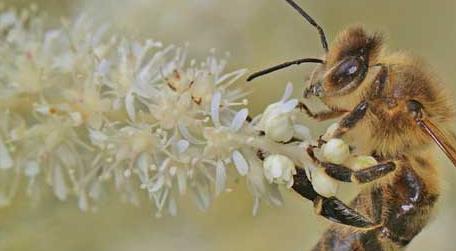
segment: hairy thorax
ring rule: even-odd
[[[399,56],[395,56],[390,60],[384,63],[388,66],[388,78],[383,86],[375,93],[372,92],[374,86],[362,86],[360,91],[364,93],[360,97],[369,101],[369,110],[364,120],[346,135],[347,140],[353,143],[355,147],[364,154],[370,154],[375,153],[387,157],[392,157],[425,149],[431,142],[429,136],[424,134],[422,130],[416,126],[416,122],[407,109],[407,104],[409,100],[415,100],[423,104],[427,109],[424,111],[426,116],[443,125],[453,119],[453,109],[443,94],[438,83],[435,79],[431,78],[432,74],[427,74],[420,63],[415,61],[411,61],[407,64],[394,64],[394,60]]]

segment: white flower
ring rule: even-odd
[[[289,140],[293,137],[294,133],[294,127],[292,119],[292,112],[298,104],[298,100],[294,99],[288,100],[292,94],[293,88],[292,84],[288,83],[284,94],[281,100],[268,106],[264,112],[259,123],[258,122],[257,128],[264,131],[267,137],[279,142],[285,142]]]
[[[321,151],[322,151],[322,155],[325,160],[326,161],[337,164],[342,164],[349,157],[350,153],[349,147],[343,140],[334,138],[335,139],[330,139],[327,143],[323,145]]]
[[[214,197],[228,190],[231,176],[246,181],[254,200],[254,214],[262,201],[276,206],[283,204],[279,186],[292,186],[296,165],[310,171],[315,188],[327,195],[334,193],[334,186],[324,175],[316,173],[310,158],[305,153],[305,148],[312,140],[309,129],[294,119],[294,110],[299,101],[290,98],[293,88],[289,83],[281,100],[268,106],[264,112],[252,120],[248,119],[247,96],[252,90],[239,79],[246,73],[245,69],[225,73],[226,60],[217,58],[213,52],[201,63],[187,59],[187,48],[164,46],[155,40],[133,41],[112,35],[106,25],[95,25],[85,16],[47,31],[44,20],[34,11],[19,15],[13,11],[0,13],[0,40],[0,73],[1,77],[0,100],[0,168],[5,181],[0,188],[0,206],[9,205],[19,189],[20,176],[26,176],[26,195],[37,200],[47,184],[59,200],[71,202],[70,197],[77,197],[77,204],[82,211],[94,210],[107,187],[114,187],[121,200],[138,205],[143,197],[150,199],[155,207],[157,216],[177,213],[177,197],[193,193],[194,200],[200,209],[207,210]],[[349,152],[329,142],[323,150],[325,158],[344,159]],[[293,137],[302,142],[286,144]],[[262,151],[267,157],[263,162]],[[360,164],[355,160],[354,169]]]
[[[61,200],[65,200],[67,198],[68,190],[66,183],[66,182],[63,175],[62,168],[60,165],[56,165],[53,169],[52,179],[54,192],[57,198]]]
[[[245,176],[248,173],[249,167],[247,162],[243,155],[237,150],[234,150],[233,153],[232,158],[235,166],[238,172],[241,176]]]
[[[311,173],[311,179],[312,185],[316,192],[321,195],[326,197],[330,197],[335,195],[337,193],[338,187],[338,183],[332,178],[328,176],[322,168],[315,168]]]
[[[270,183],[285,184],[289,187],[291,187],[293,183],[293,176],[296,172],[294,163],[287,157],[282,155],[274,154],[275,155],[270,155],[264,160],[263,164],[264,170],[264,174],[266,178]]]
[[[207,158],[214,159],[218,161],[222,160],[226,163],[230,156],[239,174],[243,176],[247,174],[249,169],[247,161],[241,152],[238,150],[241,146],[242,138],[236,135],[243,127],[249,112],[245,107],[235,114],[231,122],[230,126],[223,126],[220,120],[220,115],[221,93],[217,92],[212,96],[211,109],[211,116],[214,127],[209,127],[204,129],[204,138],[208,141],[204,149],[204,154]]]
[[[375,158],[374,158],[371,156],[357,156],[350,159],[347,164],[352,170],[356,171],[361,170],[368,167],[375,165],[378,163]]]

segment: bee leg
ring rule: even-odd
[[[346,166],[332,163],[324,162],[319,163],[324,169],[326,173],[331,177],[339,181],[346,182],[351,182],[361,184],[368,183],[376,180],[385,176],[390,173],[394,172],[396,169],[396,163],[392,161],[388,161],[390,162],[381,163],[367,167],[363,169],[355,171]]]
[[[320,121],[323,121],[339,117],[348,112],[349,111],[339,110],[333,110],[318,112],[316,113],[310,110],[308,106],[304,103],[300,101],[297,107],[300,111],[304,111],[310,118]]]
[[[333,222],[357,228],[364,230],[377,229],[380,225],[373,222],[369,219],[354,209],[344,203],[335,197],[328,197],[318,196],[316,200],[314,200],[314,206],[317,214],[322,216],[327,219]]]
[[[351,182],[361,184],[368,183],[383,177],[392,172],[396,170],[397,164],[396,162],[392,161],[377,164],[355,171],[348,167],[343,165],[327,162],[322,162],[315,156],[314,151],[314,147],[311,146],[307,148],[307,152],[314,163],[324,168],[326,174],[332,178],[339,181],[346,182]]]
[[[363,119],[368,109],[368,102],[365,100],[363,100],[348,114],[342,118],[343,119],[339,122],[339,126],[333,134],[331,138],[335,137],[336,138],[340,137],[355,126],[361,119]]]
[[[317,214],[333,222],[358,228],[365,229],[373,229],[378,227],[378,225],[345,204],[335,197],[329,197],[329,198],[319,195],[314,189],[304,170],[299,168],[298,167],[297,173],[294,177],[294,183],[292,187],[295,191],[305,198],[311,200],[314,204],[315,209]]]

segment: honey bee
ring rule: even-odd
[[[305,58],[284,63],[249,75],[248,82],[258,77],[289,66],[304,63],[314,63],[318,64],[311,76],[309,85],[304,91],[304,98],[317,97],[327,106],[328,111],[314,112],[302,102],[299,107],[311,117],[321,121],[340,117],[338,127],[331,136],[335,138],[343,138],[353,148],[354,154],[365,154],[374,156],[379,164],[355,171],[343,165],[319,161],[313,154],[314,149],[320,146],[309,147],[307,152],[326,173],[335,180],[360,184],[368,184],[361,187],[361,191],[348,206],[335,197],[325,197],[317,193],[303,170],[298,168],[294,181],[293,189],[303,197],[312,201],[317,213],[335,223],[324,233],[314,250],[399,250],[405,248],[412,240],[428,223],[439,195],[439,179],[430,146],[434,142],[456,166],[456,151],[453,145],[453,137],[448,130],[448,123],[453,120],[455,113],[448,93],[423,62],[408,54],[395,52],[389,53],[385,51],[382,36],[378,33],[369,34],[361,27],[350,27],[338,34],[333,44],[329,47],[323,29],[300,7],[292,0],[285,1],[303,16],[318,31],[325,54],[322,58]]]

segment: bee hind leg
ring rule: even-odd
[[[380,226],[344,203],[335,197],[325,197],[318,194],[314,189],[304,170],[302,169],[297,169],[297,173],[294,177],[294,183],[292,187],[296,192],[305,198],[312,201],[314,203],[314,207],[317,214],[333,222],[349,226],[366,230],[378,228]]]

